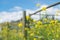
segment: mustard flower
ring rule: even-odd
[[[42,9],[42,11],[46,11],[46,6],[43,6]]]
[[[22,27],[23,25],[24,24],[20,23],[19,22],[18,27]]]

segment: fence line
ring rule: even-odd
[[[60,2],[56,2],[58,3],[55,3],[45,8],[47,9],[55,6],[60,4]],[[37,14],[37,13],[42,11],[42,9],[39,10],[34,13],[29,15],[31,16],[35,14]]]
[[[23,19],[24,24],[24,28],[25,28],[29,28],[29,24],[28,23],[28,27],[26,25],[26,12],[25,10],[23,14],[24,18],[23,16],[24,20]],[[54,4],[47,7],[45,8],[47,9],[55,6],[59,4],[60,4],[60,2],[58,2]],[[25,31],[24,35],[25,39],[28,40],[27,37],[27,30],[24,29],[24,33]],[[42,11],[42,9],[39,10],[32,14],[29,14],[29,16],[31,16],[35,14],[37,14],[37,13]],[[54,16],[54,15],[53,14],[53,16]],[[54,20],[54,17],[53,18]]]

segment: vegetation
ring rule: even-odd
[[[0,24],[1,31],[0,32],[0,40],[25,40],[24,33],[24,32],[22,31],[27,30],[27,40],[60,40],[60,30],[59,32],[60,28],[60,22],[59,24],[58,20],[53,20],[43,19],[43,21],[39,20],[39,21],[34,20],[27,16],[26,19],[27,17],[26,23],[26,26],[29,26],[31,28],[24,28],[23,30],[23,22],[19,22],[19,23],[16,22],[12,23],[14,22],[10,23],[4,23],[2,24],[4,25]],[[27,25],[28,24],[29,22],[29,25]]]

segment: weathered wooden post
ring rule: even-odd
[[[41,22],[42,20],[41,16],[43,15],[39,14]]]
[[[23,11],[23,20],[24,26],[23,24],[24,28],[23,30],[24,30],[24,38],[27,40],[27,30],[25,30],[26,27],[27,29],[26,22],[26,11]]]
[[[53,14],[52,16],[52,20],[54,20],[55,19]]]

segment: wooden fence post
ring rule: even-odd
[[[24,30],[24,38],[27,40],[27,30],[25,30],[26,27],[27,29],[26,22],[26,11],[23,11],[23,20],[24,26],[23,24],[24,28],[23,30]]]
[[[55,19],[53,14],[52,16],[52,20],[54,20]]]

